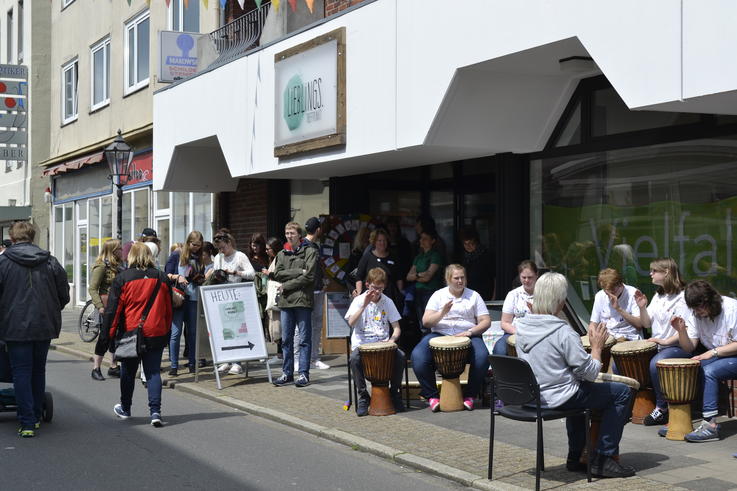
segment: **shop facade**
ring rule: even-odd
[[[681,7],[620,2],[589,11],[568,3],[535,2],[522,6],[480,3],[473,17],[444,9],[442,2],[392,1],[366,2],[322,23],[154,94],[154,126],[158,136],[154,146],[155,189],[182,188],[232,192],[240,179],[291,179],[291,217],[304,218],[303,205],[318,195],[325,213],[340,215],[400,216],[409,222],[419,215],[432,215],[453,259],[460,257],[459,230],[473,225],[494,254],[499,298],[510,288],[519,261],[531,257],[540,265],[566,274],[583,307],[591,305],[598,270],[609,265],[623,270],[626,279],[650,294],[649,261],[668,254],[680,262],[686,279],[708,278],[727,294],[736,292],[731,226],[737,189],[730,141],[737,132],[732,114],[737,114],[737,70],[724,69],[731,41],[713,37],[726,16],[737,14],[737,7],[722,5],[709,9],[691,1]],[[330,145],[287,152],[278,144],[280,125],[299,126],[293,115],[275,110],[283,96],[277,61],[342,28],[345,33],[345,70],[344,129]],[[170,130],[185,114],[183,102],[214,87],[232,88],[237,80],[242,91],[219,90],[199,119],[184,129]],[[203,153],[210,156],[212,173],[196,181],[189,173]],[[361,35],[386,25],[396,27],[380,38]],[[620,43],[623,24],[627,26],[627,43]]]

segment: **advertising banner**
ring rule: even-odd
[[[159,74],[159,82],[173,82],[188,77],[197,73],[197,66],[198,62],[197,51],[197,41],[204,34],[173,31],[160,31]]]

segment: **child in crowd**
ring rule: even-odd
[[[370,399],[366,385],[359,349],[360,344],[375,342],[387,341],[396,343],[400,337],[400,328],[399,321],[401,317],[391,299],[382,293],[387,284],[387,274],[382,268],[374,268],[368,271],[366,281],[368,288],[362,294],[354,298],[345,317],[352,329],[350,364],[358,394],[357,409],[357,416],[367,416]],[[397,348],[390,386],[391,397],[396,411],[401,412],[405,410],[400,394],[402,374],[405,363],[405,354]]]

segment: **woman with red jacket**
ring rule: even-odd
[[[120,403],[114,406],[114,412],[121,419],[130,418],[136,371],[141,361],[147,382],[151,426],[162,427],[161,412],[161,397],[162,387],[160,369],[163,350],[169,341],[172,318],[171,282],[165,273],[155,268],[153,256],[145,243],[135,242],[128,255],[129,269],[117,275],[111,287],[102,327],[108,331],[111,339],[118,339],[125,331],[131,331],[137,328],[148,302],[156,288],[158,292],[143,325],[143,352],[139,358],[121,359],[120,387],[121,393]]]

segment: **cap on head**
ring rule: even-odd
[[[306,222],[304,227],[307,234],[314,234],[320,226],[320,222],[318,218],[314,217],[310,217]]]
[[[142,232],[141,233],[141,237],[157,237],[157,234],[155,230],[151,228],[144,228]]]

